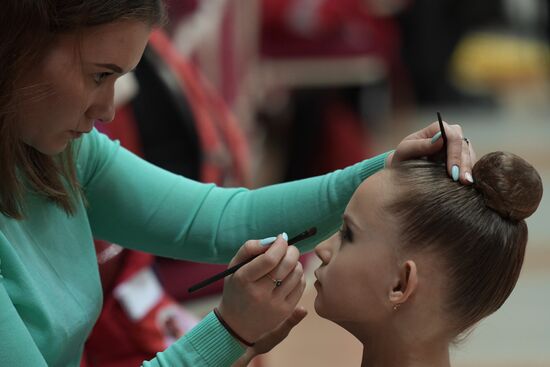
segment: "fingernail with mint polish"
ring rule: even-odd
[[[285,241],[288,241],[288,236],[286,232],[284,232],[283,231],[282,236]]]
[[[269,238],[265,238],[261,240],[260,241],[260,246],[265,246],[270,245],[278,238],[276,237],[267,237]]]
[[[434,144],[441,136],[441,131],[440,131],[434,135],[431,140],[431,144]]]
[[[457,165],[453,165],[452,167],[451,174],[453,181],[458,181],[460,172],[459,167]]]
[[[473,183],[474,183],[474,181],[472,175],[468,172],[465,173],[465,178],[468,182]]]

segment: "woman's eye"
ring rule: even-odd
[[[109,72],[100,72],[102,73],[98,73],[94,74],[94,81],[97,83],[95,84],[100,84],[104,79],[113,74]]]

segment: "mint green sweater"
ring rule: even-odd
[[[341,222],[341,216],[349,199],[362,180],[383,167],[385,154],[333,173],[309,179],[252,190],[237,188],[228,189],[195,182],[160,169],[140,159],[95,130],[81,138],[77,162],[78,175],[88,203],[79,202],[77,214],[69,218],[62,209],[40,196],[29,193],[25,200],[25,220],[16,220],[0,215],[0,365],[13,367],[64,366],[78,367],[84,343],[101,309],[102,294],[93,242],[94,237],[158,255],[197,261],[227,263],[246,240],[268,237],[285,231],[291,237],[315,225],[319,234],[302,244],[304,252],[335,231]],[[230,366],[243,352],[241,345],[235,341],[210,312],[194,329],[143,366]]]

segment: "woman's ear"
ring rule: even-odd
[[[398,277],[389,294],[389,300],[391,304],[395,307],[399,307],[399,305],[405,303],[410,296],[414,293],[417,287],[418,281],[418,277],[416,265],[413,260],[408,260],[401,265],[400,264]]]

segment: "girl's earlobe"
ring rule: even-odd
[[[416,265],[413,260],[408,260],[400,266],[399,272],[399,276],[397,282],[394,287],[389,293],[389,300],[392,307],[396,309],[402,304],[406,302],[409,298],[415,291],[417,287],[418,281],[418,277]]]

